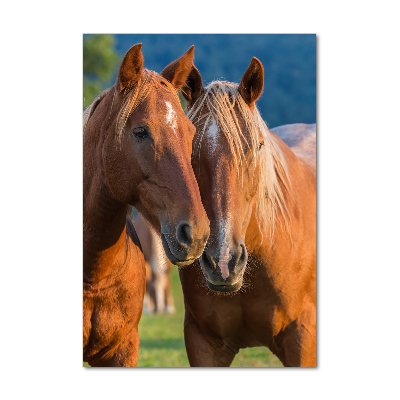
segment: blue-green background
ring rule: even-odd
[[[130,47],[137,43],[142,43],[145,67],[158,72],[189,49],[191,45],[195,45],[195,64],[202,76],[205,85],[213,80],[220,79],[238,83],[253,57],[257,57],[264,66],[265,74],[264,91],[257,104],[263,117],[270,128],[280,125],[294,123],[316,123],[316,35],[312,34],[115,34],[115,48],[121,58]],[[118,67],[110,84],[115,82]]]

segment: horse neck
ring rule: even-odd
[[[93,283],[118,273],[118,270],[122,268],[127,255],[126,226],[127,205],[115,198],[107,184],[106,178],[101,160],[101,143],[94,147],[88,138],[84,138],[83,177],[83,258],[84,280],[89,283]]]
[[[286,223],[281,211],[278,211],[272,239],[269,234],[269,230],[266,226],[260,231],[255,206],[253,209],[249,225],[246,234],[246,246],[250,254],[257,258],[268,271],[268,275],[272,276],[279,274],[282,278],[286,275],[282,269],[287,264],[287,274],[291,273],[290,265],[300,261],[295,258],[300,255],[306,257],[305,253],[312,254],[305,248],[312,249],[315,242],[316,184],[315,171],[292,152],[290,148],[278,137],[271,133],[276,139],[285,156],[290,180],[290,185],[286,189],[281,182],[281,187],[287,206]]]

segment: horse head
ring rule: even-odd
[[[142,44],[138,44],[129,49],[121,63],[115,85],[96,99],[84,117],[85,136],[92,141],[102,165],[102,178],[115,198],[122,204],[135,206],[161,235],[165,252],[172,263],[179,265],[186,265],[201,255],[209,235],[209,222],[202,204],[197,183],[190,162],[195,128],[183,111],[176,91],[184,85],[191,69],[194,50],[194,45],[181,57],[169,65],[159,74],[143,68]]]
[[[272,138],[267,135],[268,129],[259,114],[255,103],[263,91],[264,69],[258,58],[253,58],[241,80],[240,86],[227,82],[212,82],[204,89],[200,73],[194,64],[182,92],[188,104],[188,115],[196,128],[193,146],[192,164],[199,186],[204,206],[210,221],[210,237],[200,260],[201,267],[209,288],[223,292],[233,292],[239,290],[243,282],[243,276],[248,258],[245,242],[246,234],[254,209],[262,207],[262,212],[268,212],[265,202],[266,191],[260,188],[261,180],[272,166],[265,165],[266,152],[276,148]],[[269,200],[274,201],[273,195]]]

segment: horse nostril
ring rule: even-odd
[[[193,241],[192,239],[191,230],[190,226],[186,223],[180,223],[177,228],[176,237],[179,244],[186,248],[190,247]]]
[[[213,262],[212,258],[208,255],[206,251],[204,251],[202,255],[202,260],[205,267],[211,270],[215,270],[216,267],[215,262]]]
[[[239,263],[246,263],[247,261],[247,251],[245,246],[242,242],[242,244],[240,244],[240,247],[242,251],[241,250],[240,260],[239,258]]]

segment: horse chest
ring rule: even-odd
[[[137,328],[142,310],[145,282],[144,273],[144,265],[141,263],[131,263],[123,274],[114,279],[110,279],[104,287],[92,287],[84,289],[84,355],[87,357],[95,357],[99,354],[110,351],[123,341],[126,336],[130,331],[132,335],[137,336]]]
[[[272,311],[262,300],[247,302],[239,295],[230,297],[219,297],[215,299],[209,307],[196,308],[194,317],[197,320],[201,330],[210,337],[219,337],[224,340],[235,343],[241,347],[260,345],[261,337],[267,333],[272,331],[268,322],[271,320]]]
[[[101,291],[95,291],[84,293],[84,329],[88,335],[88,343],[92,345],[92,351],[98,351],[105,346],[114,341],[129,324],[131,318],[128,307],[132,302],[132,297],[127,290],[127,285],[116,285]],[[121,301],[125,292],[125,302]]]

